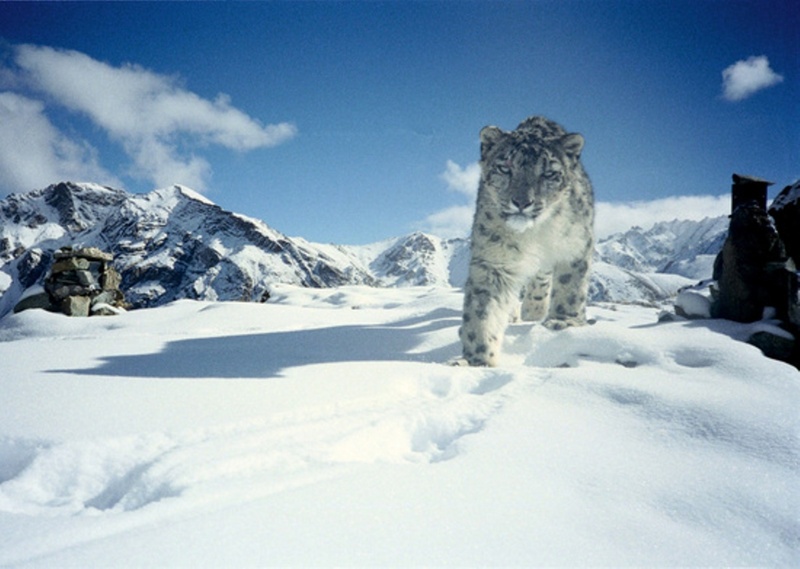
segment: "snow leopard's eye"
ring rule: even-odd
[[[550,170],[543,173],[543,178],[548,181],[555,182],[559,182],[562,178],[562,172],[554,170]]]

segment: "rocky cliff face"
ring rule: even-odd
[[[729,221],[727,215],[698,221],[680,220],[659,223],[648,229],[635,227],[624,233],[614,235],[598,243],[596,247],[598,260],[631,271],[642,273],[668,273],[695,279],[709,278],[713,271],[713,260],[721,249],[726,237]]]
[[[769,209],[769,214],[774,220],[777,229],[786,248],[787,253],[792,259],[796,267],[800,269],[800,225],[798,221],[800,217],[800,180],[793,184],[785,187],[774,200]]]
[[[462,286],[466,280],[466,273],[469,260],[469,241],[465,239],[445,239],[418,232],[403,237],[368,246],[348,248],[350,254],[363,260],[380,283],[387,286]]]
[[[178,186],[138,195],[90,184],[61,183],[23,195],[13,195],[0,202],[0,271],[6,275],[0,281],[0,316],[8,311],[26,288],[42,281],[52,261],[53,252],[63,246],[97,247],[113,254],[127,299],[134,308],[165,303],[178,298],[260,301],[267,295],[271,283],[279,282],[314,287],[325,287],[346,284],[373,284],[376,279],[345,254],[329,248],[321,250],[306,242],[289,238],[259,221],[226,211],[186,188]]]

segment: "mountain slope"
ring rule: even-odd
[[[710,278],[712,271],[714,259],[721,249],[727,234],[728,220],[727,216],[720,216],[699,221],[675,220],[668,222],[661,222],[646,230],[639,227],[635,227],[623,233],[610,236],[597,244],[596,249],[600,260],[627,270],[642,273],[667,273],[680,275],[694,279]]]
[[[364,246],[325,245],[283,235],[261,221],[226,211],[186,187],[176,186],[138,195],[93,184],[62,183],[25,194],[12,195],[0,202],[0,317],[9,312],[27,288],[43,281],[51,264],[53,252],[64,245],[97,247],[113,254],[127,300],[135,307],[156,306],[178,299],[265,301],[272,286],[279,283],[318,288],[355,284],[378,286],[462,286],[466,280],[469,258],[469,241],[464,239],[444,239],[421,232]],[[598,243],[590,293],[591,301],[656,303],[674,295],[679,287],[710,275],[714,256],[721,246],[727,227],[726,217],[699,221],[676,221],[659,224],[648,230],[636,228]]]
[[[127,299],[134,307],[152,306],[181,298],[258,301],[264,299],[272,282],[315,287],[338,286],[344,284],[374,284],[374,278],[348,256],[331,247],[322,249],[302,240],[293,240],[260,221],[226,211],[187,188],[176,186],[137,196],[91,184],[60,183],[28,194],[11,196],[0,204],[0,269],[5,275],[5,290],[0,302],[0,315],[8,311],[26,288],[40,281],[52,262],[52,252],[65,245],[94,246],[113,253]]]
[[[417,232],[409,235],[364,246],[353,246],[345,248],[353,257],[368,267],[372,274],[385,286],[462,286],[466,280],[469,260],[469,241],[465,239],[444,239],[424,233]]]

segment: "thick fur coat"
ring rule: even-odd
[[[471,258],[464,299],[463,322],[460,330],[464,364],[489,366],[497,365],[504,333],[510,318],[520,307],[523,320],[543,320],[545,326],[555,330],[584,324],[590,264],[593,250],[594,201],[592,187],[580,161],[584,140],[580,134],[569,134],[560,125],[542,117],[530,117],[510,133],[490,125],[481,131],[481,177],[472,231]]]

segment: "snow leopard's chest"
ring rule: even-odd
[[[591,254],[593,218],[590,210],[577,211],[565,208],[556,208],[543,214],[536,224],[522,232],[516,231],[490,210],[482,211],[479,200],[473,231],[473,258],[515,273],[527,273],[551,270],[556,263],[585,258]]]

